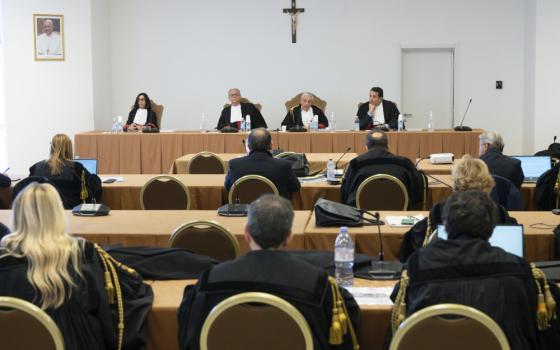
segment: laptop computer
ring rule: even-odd
[[[524,256],[523,225],[497,225],[494,230],[489,240],[489,242],[492,246],[499,247],[508,252],[523,258]],[[444,225],[437,225],[437,236],[442,239],[447,239],[448,236]]]
[[[547,170],[551,169],[551,163],[550,156],[512,156],[521,161],[521,166],[525,177],[523,182],[537,182],[538,178]]]
[[[84,166],[84,168],[88,170],[90,174],[94,174],[97,175],[98,169],[98,160],[94,158],[77,158],[73,160],[80,163]]]

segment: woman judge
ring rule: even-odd
[[[92,174],[79,163],[73,161],[73,155],[72,142],[68,136],[64,134],[56,134],[51,141],[50,156],[48,160],[41,161],[33,165],[30,169],[30,176],[37,176],[46,178],[53,184],[60,194],[65,209],[71,209],[82,202],[81,195],[83,180],[88,191],[88,201],[99,201],[101,197],[102,186],[100,178],[96,175]]]
[[[129,114],[128,119],[124,127],[124,131],[142,131],[143,127],[148,127],[158,129],[157,118],[156,114],[152,109],[150,99],[146,93],[140,93],[136,98],[135,102]]]

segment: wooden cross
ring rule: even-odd
[[[297,8],[296,5],[296,0],[291,0],[291,8],[287,8],[283,9],[283,13],[287,13],[290,14],[291,18],[292,39],[292,43],[296,43],[297,25],[297,15],[300,13],[306,12],[304,8]]]

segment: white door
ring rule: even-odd
[[[454,117],[454,48],[407,48],[402,50],[402,105],[398,107],[406,117],[406,129],[426,129],[428,124],[428,114],[432,111],[435,129],[448,129],[453,127]]]

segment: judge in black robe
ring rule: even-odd
[[[356,197],[357,191],[361,183],[370,176],[378,174],[386,174],[394,176],[402,182],[406,188],[409,196],[409,207],[423,200],[424,184],[424,174],[416,169],[413,163],[407,158],[395,155],[388,151],[388,139],[386,134],[381,131],[374,131],[367,134],[366,141],[367,152],[353,159],[349,164],[346,170],[341,187],[341,198],[343,203],[354,206],[356,205]]]
[[[358,109],[357,114],[360,124],[360,130],[368,130],[374,127],[373,115],[370,112],[370,105],[374,105],[379,106],[381,103],[383,110],[383,117],[384,119],[381,125],[385,125],[392,129],[398,129],[398,117],[400,113],[395,103],[383,98],[383,90],[379,87],[375,87],[370,90],[370,98],[368,102],[362,103]]]
[[[212,308],[225,299],[233,295],[245,292],[265,292],[281,297],[296,307],[307,320],[314,338],[314,348],[319,350],[334,349],[352,349],[352,341],[349,333],[344,338],[344,342],[338,347],[329,346],[329,329],[332,319],[333,297],[331,293],[331,286],[326,272],[277,248],[285,246],[291,236],[291,227],[293,220],[293,212],[288,201],[278,196],[266,195],[251,204],[245,236],[252,251],[232,261],[220,264],[205,272],[196,285],[186,287],[179,311],[179,337],[180,349],[199,349],[199,339],[203,323]],[[356,328],[359,318],[359,309],[353,298],[345,289],[341,288],[342,295],[352,324]]]
[[[302,93],[300,97],[300,104],[290,109],[287,113],[284,119],[281,124],[282,126],[286,126],[288,130],[291,128],[298,126],[307,128],[309,126],[304,124],[302,114],[302,109],[307,112],[311,107],[313,116],[318,115],[318,129],[327,128],[329,124],[328,120],[323,111],[318,107],[313,104],[314,96],[309,93]]]
[[[231,120],[231,110],[232,106],[241,106],[241,117],[244,121],[249,114],[250,118],[251,124],[251,129],[260,128],[267,128],[267,125],[259,109],[253,104],[247,101],[242,98],[240,90],[236,88],[232,88],[228,90],[228,97],[230,104],[226,105],[222,111],[216,128],[219,130],[225,127],[232,127],[237,129],[241,129],[240,121],[232,123]],[[247,102],[242,102],[243,100]]]
[[[542,331],[537,328],[536,314],[537,308],[537,288],[531,267],[525,260],[489,244],[488,240],[496,224],[496,206],[484,192],[472,190],[454,193],[448,200],[444,212],[445,225],[449,240],[436,239],[426,247],[419,250],[412,254],[407,263],[408,280],[402,278],[401,283],[396,286],[392,296],[396,301],[393,312],[398,312],[398,307],[403,300],[406,304],[406,317],[428,306],[443,303],[455,303],[473,307],[487,314],[499,325],[504,332],[512,350],[539,349],[557,349],[560,339],[558,320],[549,319],[550,327]],[[556,286],[552,285],[553,293],[557,292]],[[399,325],[393,323],[393,330]]]

